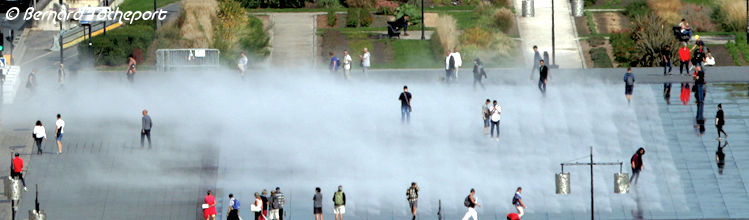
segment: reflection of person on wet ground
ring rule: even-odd
[[[727,138],[727,135],[723,129],[723,125],[725,124],[724,113],[722,109],[722,104],[718,104],[718,110],[716,113],[715,119],[715,123],[718,135],[718,140],[721,140],[721,132],[723,133],[726,138]]]
[[[690,87],[689,83],[682,83],[681,86],[680,101],[681,99],[682,105],[687,105],[689,101],[690,97]]]
[[[705,132],[705,120],[698,120],[700,119],[696,120],[696,123],[694,127],[698,137],[702,136]]]
[[[716,153],[716,162],[719,169],[719,174],[723,174],[724,167],[725,163],[725,155],[723,151],[723,147],[724,149],[728,144],[727,140],[724,145],[721,148],[721,144],[719,140],[718,142],[718,147]]]
[[[642,158],[645,152],[644,148],[639,148],[636,152],[631,158],[630,162],[632,170],[632,176],[629,181],[630,185],[631,185],[634,180],[635,185],[636,184],[638,183],[640,171],[644,168],[644,164],[643,163]]]
[[[670,106],[670,102],[671,90],[672,84],[670,83],[664,83],[664,85],[663,96],[668,106],[669,104]]]

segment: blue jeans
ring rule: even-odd
[[[498,139],[500,134],[499,125],[500,121],[495,121],[497,122],[491,121],[491,127],[490,134],[491,132],[491,137],[494,137],[494,132],[496,126],[496,136]]]
[[[672,70],[672,65],[671,61],[667,61],[666,63],[665,61],[664,68],[664,75],[671,72]]]
[[[402,122],[410,122],[410,106],[402,106],[401,109],[402,118]]]
[[[704,100],[704,84],[696,84],[697,88],[697,102],[702,103]]]
[[[546,91],[546,84],[543,79],[539,79],[538,86],[539,89],[544,95]]]

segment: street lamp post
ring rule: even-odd
[[[747,42],[745,43],[749,44],[749,0],[747,0],[747,14],[746,12],[747,16],[747,31],[746,29]]]
[[[421,40],[425,40],[425,29],[424,6],[424,0],[422,0],[421,3]],[[749,30],[748,33],[749,35]]]
[[[572,163],[560,163],[562,171],[561,174],[564,174],[564,166],[590,166],[590,173],[591,177],[590,182],[590,198],[591,204],[590,202],[591,210],[591,220],[595,220],[594,197],[594,174],[593,170],[594,166],[601,165],[619,165],[620,169],[619,174],[621,174],[622,170],[623,162],[597,162],[597,163],[593,161],[593,151],[591,145],[590,150],[590,163],[578,163],[580,162]],[[560,194],[558,190],[557,194]],[[566,192],[562,194],[570,193]]]
[[[60,20],[59,23],[60,30],[60,34],[58,42],[60,47],[60,63],[62,64],[64,60],[63,49],[64,51],[63,44],[63,27],[62,20]],[[62,9],[63,5],[63,0],[59,0],[60,9]]]
[[[554,0],[551,0],[551,11],[552,29],[551,31],[552,35],[552,66],[556,66],[555,47],[555,33],[554,10]]]

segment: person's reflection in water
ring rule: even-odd
[[[663,96],[668,106],[669,104],[670,106],[670,102],[671,90],[672,84],[670,83],[665,83],[664,82],[663,87],[664,85]]]
[[[724,149],[728,144],[727,140],[721,148],[721,141],[718,141],[718,147],[716,153],[716,162],[719,170],[719,174],[722,175],[723,173],[724,168],[725,164],[725,155],[723,151],[723,147]]]
[[[705,132],[705,121],[704,119],[702,120],[696,120],[696,124],[694,125],[695,131],[696,132],[698,137],[701,137]]]

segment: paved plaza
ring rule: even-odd
[[[19,150],[25,155],[28,185],[39,185],[41,207],[54,219],[201,219],[199,206],[207,189],[216,191],[220,218],[224,219],[228,193],[235,193],[242,203],[242,218],[252,219],[249,207],[251,193],[280,186],[287,196],[287,219],[311,219],[311,202],[314,186],[323,188],[325,218],[332,218],[331,194],[336,186],[343,185],[348,198],[346,219],[401,219],[409,217],[404,195],[409,182],[416,181],[421,185],[419,219],[436,219],[440,200],[445,219],[459,219],[465,211],[461,203],[470,188],[476,188],[480,218],[499,219],[514,210],[509,202],[515,187],[522,186],[528,210],[523,219],[589,219],[589,171],[587,167],[564,168],[572,175],[572,195],[554,194],[554,174],[560,172],[559,163],[572,161],[587,162],[588,147],[593,146],[597,162],[622,161],[626,163],[638,147],[646,147],[645,166],[640,182],[629,194],[613,194],[613,175],[619,167],[596,167],[596,213],[599,219],[704,219],[749,218],[748,151],[749,101],[746,85],[727,81],[709,84],[705,107],[706,131],[700,137],[695,127],[695,104],[680,105],[678,83],[673,84],[670,106],[662,97],[663,82],[680,77],[660,78],[655,69],[639,69],[634,72],[647,83],[637,84],[632,103],[627,106],[618,70],[576,70],[577,75],[561,71],[552,77],[547,98],[543,98],[523,70],[500,69],[490,71],[486,90],[472,89],[466,78],[461,85],[444,86],[428,71],[405,75],[392,71],[378,71],[369,82],[359,78],[347,83],[324,75],[300,78],[288,73],[257,73],[251,81],[237,82],[231,72],[206,74],[185,72],[159,75],[141,74],[131,86],[120,73],[73,79],[64,90],[56,90],[54,82],[40,77],[41,88],[34,96],[22,91],[14,104],[2,106],[2,151]],[[32,155],[31,124],[41,118],[51,136],[55,113],[61,113],[66,121],[65,154],[57,156],[52,139],[45,143],[45,155]],[[485,98],[498,99],[503,108],[501,141],[495,142],[482,135],[478,109]],[[715,158],[718,141],[712,122],[717,103],[723,103],[729,137],[724,172],[719,174]],[[139,112],[146,107],[154,119],[154,148],[139,148]],[[407,84],[414,95],[414,110],[411,124],[401,124],[396,97],[402,85]],[[24,220],[34,203],[32,186],[22,197],[18,217]],[[9,201],[5,200],[0,215],[9,216]],[[716,69],[713,78],[740,79],[724,76]]]

